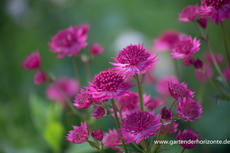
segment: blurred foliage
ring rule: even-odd
[[[112,66],[109,63],[118,51],[115,44],[118,36],[127,31],[132,31],[140,33],[143,37],[146,48],[151,48],[153,39],[166,29],[175,29],[179,31],[190,35],[193,37],[200,36],[193,23],[180,23],[177,21],[178,15],[185,6],[189,5],[200,4],[200,0],[189,0],[185,1],[179,0],[163,0],[159,1],[147,0],[61,0],[0,0],[0,75],[0,152],[9,153],[40,153],[49,152],[84,153],[93,152],[87,143],[79,145],[71,144],[64,139],[67,132],[72,129],[71,125],[80,125],[80,120],[66,110],[67,113],[62,113],[59,106],[51,102],[44,100],[45,96],[44,92],[47,84],[37,86],[33,84],[33,76],[34,72],[24,70],[21,66],[21,63],[30,52],[38,50],[40,51],[42,62],[42,67],[45,71],[54,73],[57,76],[64,76],[75,77],[72,61],[66,57],[62,59],[56,59],[56,54],[50,52],[47,44],[50,40],[50,37],[56,34],[59,30],[67,28],[71,25],[75,25],[83,23],[89,23],[91,27],[88,37],[88,44],[96,42],[105,47],[105,52],[93,60],[91,64],[91,78],[100,71]],[[179,127],[181,129],[192,127],[202,135],[202,139],[219,139],[221,140],[230,139],[230,134],[229,130],[230,125],[229,118],[230,113],[229,108],[229,102],[221,101],[217,107],[215,101],[208,98],[216,92],[208,82],[205,87],[205,92],[202,99],[203,103],[204,111],[201,119],[197,119],[194,123],[187,124],[181,120]],[[213,50],[225,55],[224,48],[221,36],[220,26],[213,24],[212,25],[210,19],[208,28],[210,40]],[[188,83],[188,87],[197,92],[200,84],[195,77],[193,67],[183,67],[182,61],[178,61],[181,79],[180,80]],[[194,149],[185,151],[189,152],[224,152],[228,149],[228,145],[197,145]],[[106,117],[99,120],[95,126],[96,129],[100,128],[104,131],[108,131],[108,128],[112,128],[116,125],[110,118]],[[224,24],[228,45],[230,41],[230,20],[225,20]],[[155,92],[153,86],[145,86],[143,90],[155,97]],[[202,41],[201,50],[194,55],[202,59],[203,53],[206,47]],[[173,152],[181,150],[181,146],[176,145],[167,147]],[[83,77],[85,73],[81,63],[81,76]],[[175,133],[168,138],[175,140]],[[89,52],[90,46],[85,49]],[[222,63],[221,68],[226,67]],[[29,97],[32,93],[35,96]],[[215,71],[214,76],[218,75]],[[214,77],[214,82],[217,83]]]

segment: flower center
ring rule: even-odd
[[[171,87],[172,92],[178,96],[179,97],[184,98],[182,97],[187,97],[189,93],[185,87],[179,84],[173,84]]]
[[[150,55],[151,54],[147,52],[144,48],[140,46],[140,47],[136,45],[130,45],[128,46],[121,51],[119,53],[117,57],[118,62],[124,64],[134,65],[138,65],[139,63],[147,60],[147,59]]]
[[[205,7],[209,7],[210,6],[216,9],[217,11],[219,9],[229,2],[229,0],[203,0],[202,3],[203,6]]]
[[[87,137],[87,129],[86,131],[83,127],[79,127],[78,130],[77,128],[73,136],[74,140],[74,141],[83,140]]]
[[[87,102],[92,101],[92,95],[85,93],[83,95],[82,93],[80,97],[79,98],[79,103],[83,105],[84,104]]]
[[[125,81],[122,75],[119,74],[114,72],[115,71],[110,70],[106,70],[99,73],[99,74],[95,76],[93,80],[93,84],[95,85],[96,90],[101,91],[107,91],[116,92],[118,88],[119,89],[123,87],[125,83]]]
[[[108,146],[112,147],[118,145],[118,144],[120,141],[119,135],[114,133],[115,134],[110,134],[110,135],[106,140],[106,144],[107,142]]]
[[[183,114],[186,114],[186,116],[193,116],[197,114],[197,110],[198,110],[197,106],[195,102],[184,102],[182,107],[184,108],[182,110]]]
[[[185,40],[180,42],[176,45],[175,50],[176,48],[176,52],[184,54],[188,54],[192,48],[193,46],[192,42],[189,40]]]

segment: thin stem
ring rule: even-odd
[[[123,118],[122,115],[122,111],[120,106],[120,102],[118,100],[117,104],[118,102],[118,109],[120,117],[120,118],[121,123]]]
[[[144,139],[144,143],[146,148],[147,153],[149,153],[150,152],[148,143],[148,139]]]
[[[79,86],[82,87],[81,85],[81,81],[80,72],[78,66],[77,61],[75,57],[76,56],[72,56],[72,58],[74,65],[77,78],[77,79],[79,82]]]
[[[198,91],[196,95],[196,99],[198,99],[198,103],[202,103],[203,93],[204,95],[205,84],[204,83],[200,83],[200,85]]]
[[[114,101],[114,99],[111,99],[111,101],[114,113],[116,125],[117,125],[118,131],[121,127],[121,124],[120,126],[118,118],[116,108]],[[120,133],[119,135],[122,142],[123,148],[124,146],[125,153],[128,153],[128,151],[125,144],[124,139],[122,139],[122,135]]]
[[[180,152],[182,153],[186,150],[185,149],[184,147],[183,150]]]
[[[227,57],[229,66],[230,66],[230,59],[227,45],[225,36],[224,31],[223,22],[222,21],[220,22],[222,35],[223,41],[224,44]]]
[[[143,153],[143,151],[135,144],[137,143],[132,142],[133,146],[140,152]]]
[[[136,73],[135,75],[137,83],[138,92],[139,96],[140,108],[141,112],[142,111],[144,110],[143,97],[141,90],[141,84],[140,83],[138,74]]]
[[[162,123],[159,130],[157,135],[156,142],[158,142],[161,131],[162,127],[163,127],[163,123]],[[155,150],[157,145],[156,143],[154,146],[154,149],[152,150]]]
[[[170,110],[176,101],[175,99],[174,99],[169,107]]]
[[[86,78],[86,82],[88,85],[88,81],[91,81],[90,70],[90,65],[89,64],[91,63],[87,62],[85,64],[84,62],[86,76],[87,80]]]
[[[102,145],[100,152],[101,153],[103,153],[103,144],[101,140],[101,147]]]
[[[205,37],[199,26],[197,24],[195,20],[193,20],[194,23],[199,32],[204,39]]]

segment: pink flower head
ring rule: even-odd
[[[127,78],[124,77],[124,75],[120,74],[117,73],[112,70],[105,70],[103,71],[102,71],[94,77],[93,82],[89,82],[89,85],[92,87],[86,87],[84,88],[88,89],[87,93],[94,95],[95,98],[110,99],[114,98],[118,98],[129,93],[128,89],[132,88],[135,85],[131,85],[130,82],[126,83]]]
[[[176,42],[179,41],[179,32],[178,32],[174,30],[167,30],[165,31],[158,36],[159,37],[155,39],[153,45],[153,50],[156,51],[160,52],[163,51],[167,51],[171,50]]]
[[[193,132],[193,129],[191,130],[188,129],[190,128],[186,129],[182,132],[179,130],[178,135],[177,134],[176,138],[179,142],[181,141],[185,141],[183,142],[187,141],[187,143],[180,143],[181,146],[186,149],[190,149],[194,147],[194,145],[195,147],[197,143],[189,143],[189,139],[191,141],[196,141],[200,138],[198,137],[199,133],[197,132]]]
[[[149,101],[145,102],[145,108],[151,110],[153,110],[157,108],[163,104],[164,102],[164,101],[158,98],[151,98]]]
[[[121,134],[125,135],[121,138],[127,139],[127,143],[132,143],[130,142],[136,141],[137,145],[142,139],[146,139],[150,136],[153,136],[157,134],[154,131],[158,130],[161,125],[160,118],[159,114],[154,117],[154,111],[150,112],[144,111],[137,111],[133,113],[127,116],[126,120],[122,123],[121,124],[123,128],[120,129],[120,134]]]
[[[89,25],[87,24],[80,24],[82,25],[74,26],[76,27],[71,26],[67,29],[62,30],[58,32],[58,34],[51,38],[52,42],[50,42],[47,44],[51,47],[50,51],[53,52],[59,52],[59,54],[57,56],[57,58],[63,58],[66,54],[70,57],[77,53],[83,48],[87,46],[87,42],[85,42],[87,38],[87,36],[89,29]]]
[[[103,53],[104,49],[103,47],[96,43],[93,43],[91,46],[91,54],[95,56]]]
[[[151,55],[143,46],[143,45],[138,44],[140,45],[130,45],[125,48],[122,48],[124,49],[120,51],[116,58],[112,58],[114,59],[116,63],[109,63],[111,64],[115,66],[117,66],[112,68],[112,69],[116,70],[120,73],[126,74],[132,76],[136,74],[143,73],[145,73],[147,68],[148,68],[154,65],[152,64],[158,60],[154,59],[156,58],[157,54],[155,54]]]
[[[224,78],[228,80],[229,82],[230,80],[230,69],[228,65],[223,71],[223,74]]]
[[[92,113],[93,113],[93,117],[97,118],[98,119],[103,117],[105,113],[105,111],[103,107],[99,106],[94,106],[94,109]]]
[[[180,37],[180,41],[177,42],[172,50],[173,52],[171,53],[172,57],[173,58],[180,59],[184,59],[189,57],[190,56],[191,56],[201,48],[199,48],[200,44],[200,40],[196,40],[196,36],[193,40],[191,36],[188,37]]]
[[[218,25],[220,21],[223,21],[224,19],[228,19],[230,15],[230,0],[202,0],[201,5],[203,6],[199,8],[201,9],[200,14],[205,16],[202,17],[210,17],[212,18],[212,22],[214,22]]]
[[[59,79],[55,80],[55,83],[50,83],[46,90],[46,95],[48,99],[56,101],[60,101],[65,107],[66,103],[67,103],[63,94],[65,94],[68,98],[72,98],[76,93],[77,91],[78,93],[79,87],[78,82],[74,79],[67,78],[63,77],[64,78],[57,78]],[[63,91],[60,91],[61,90]]]
[[[198,69],[195,69],[195,74],[196,76],[199,81],[204,83],[208,81],[206,77],[203,72]],[[204,68],[206,73],[209,78],[211,78],[213,74],[212,70],[209,66],[205,65],[202,67]]]
[[[175,122],[174,122],[171,127],[167,134],[167,136],[173,133],[177,132],[177,128],[179,124]],[[165,134],[165,133],[170,125],[170,123],[169,124],[163,125],[161,130],[161,134]],[[169,121],[171,122],[173,121]],[[167,120],[167,122],[168,122],[168,121]]]
[[[66,137],[67,139],[67,140],[73,143],[79,144],[82,143],[86,142],[88,140],[89,134],[88,126],[87,126],[86,122],[84,123],[81,122],[81,126],[73,126],[73,128],[74,130],[69,131],[69,135],[68,133]]]
[[[183,61],[183,63],[185,66],[189,66],[193,65],[193,59],[190,57],[185,58]]]
[[[93,95],[88,94],[84,89],[80,89],[80,93],[78,93],[75,97],[73,105],[76,106],[77,109],[85,109],[89,107],[90,107],[94,100],[92,96]]]
[[[45,73],[41,70],[39,70],[34,76],[34,83],[37,84],[42,84],[42,83],[46,82],[46,77]]]
[[[210,53],[209,52],[205,52],[204,55],[205,60],[207,61],[208,65],[213,66],[214,64]],[[219,64],[223,63],[224,59],[222,55],[218,53],[214,52],[214,57],[217,63],[218,64]]]
[[[161,77],[157,80],[156,84],[155,88],[156,86],[156,90],[160,95],[165,96],[170,96],[170,95],[168,87],[168,83],[172,78],[176,78],[176,77],[172,75],[170,76],[165,76]]]
[[[203,67],[203,63],[198,57],[196,60],[195,58],[193,64],[196,69],[199,69]]]
[[[161,119],[171,120],[172,119],[172,115],[173,115],[170,109],[166,109],[166,107],[164,107],[163,109],[162,107],[161,114]]]
[[[115,149],[113,150],[118,150],[118,147],[117,149],[116,145],[120,145],[122,144],[121,141],[120,137],[116,129],[112,129],[114,130],[109,130],[109,133],[105,133],[104,140],[102,141],[105,146],[108,147]]]
[[[199,14],[199,6],[197,5],[190,5],[188,6],[182,10],[182,11],[179,15],[179,19],[177,19],[181,22],[188,22],[194,20]]]
[[[203,28],[206,29],[208,22],[207,18],[200,18],[198,19],[197,20],[198,24]]]
[[[186,84],[183,82],[180,84],[178,80],[174,79],[171,79],[168,84],[169,90],[169,91],[171,95],[174,99],[178,100],[179,97],[183,98],[186,97],[194,97],[194,95],[192,95],[196,92],[194,92],[190,89],[187,89],[187,84]]]
[[[200,114],[203,112],[202,109],[202,104],[197,104],[197,99],[187,98],[184,97],[182,100],[182,98],[178,98],[179,105],[177,106],[176,107],[178,114],[181,119],[182,117],[184,121],[194,121],[194,119],[201,118]]]
[[[27,56],[25,61],[22,62],[23,69],[24,68],[29,70],[33,70],[36,69],[40,67],[40,53],[38,52],[32,52],[31,54]]]
[[[94,129],[93,128],[92,134],[91,134],[94,139],[98,141],[102,141],[103,137],[103,132],[100,128],[98,131]]]

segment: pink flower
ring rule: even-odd
[[[177,132],[177,128],[179,124],[175,122],[174,122],[171,127],[168,133],[167,132],[167,136],[173,133]],[[165,133],[170,125],[172,123],[170,123],[166,125],[163,125],[161,130],[161,134],[165,134]],[[171,120],[170,122],[172,122]],[[168,122],[168,121],[167,120],[167,122]]]
[[[157,134],[154,131],[158,130],[161,125],[160,118],[159,114],[154,117],[154,111],[150,112],[142,111],[138,111],[126,116],[128,117],[126,119],[126,120],[120,124],[124,127],[120,129],[120,134],[121,134],[125,135],[121,138],[127,139],[127,143],[130,143],[134,141],[138,144],[141,140],[146,139],[150,136],[153,136]]]
[[[161,114],[161,119],[171,120],[172,119],[172,115],[173,115],[170,109],[166,109],[166,107],[164,107],[163,109],[162,107]]]
[[[184,97],[182,100],[182,98],[178,98],[179,105],[177,106],[176,107],[178,114],[178,115],[181,119],[182,117],[184,121],[194,121],[194,119],[201,118],[200,114],[203,112],[202,109],[202,104],[197,104],[197,99],[187,98]]]
[[[67,103],[63,94],[64,94],[69,98],[71,98],[78,92],[79,88],[78,82],[74,79],[67,78],[63,77],[64,78],[59,78],[54,82],[50,84],[49,85],[46,90],[46,95],[48,99],[56,101],[60,101],[65,107],[66,103]]]
[[[66,54],[70,57],[77,53],[83,48],[87,46],[87,42],[85,42],[87,38],[87,36],[89,29],[89,25],[87,24],[80,24],[82,25],[74,26],[76,27],[71,26],[67,29],[62,30],[58,32],[58,34],[51,38],[52,42],[50,42],[47,44],[51,47],[50,51],[53,52],[59,52],[59,54],[57,56],[57,58],[63,58]]]
[[[198,137],[199,133],[197,132],[193,132],[193,128],[192,130],[189,130],[189,128],[187,129],[182,132],[179,130],[178,135],[177,134],[176,138],[179,142],[182,141],[187,141],[187,143],[180,143],[181,146],[186,149],[190,149],[194,147],[194,145],[195,147],[197,143],[189,143],[189,139],[191,141],[196,141],[200,138]]]
[[[194,20],[199,14],[199,6],[197,5],[190,5],[188,6],[182,10],[182,11],[179,15],[179,19],[177,19],[181,22],[188,22]]]
[[[204,55],[204,57],[207,62],[210,66],[213,66],[214,64],[210,53],[209,52],[205,52]],[[214,52],[214,57],[217,63],[218,64],[219,64],[223,63],[224,59],[222,55],[218,53]]]
[[[112,58],[114,59],[116,63],[109,63],[111,64],[115,66],[117,66],[111,69],[118,70],[118,73],[121,73],[126,74],[132,76],[136,74],[143,73],[145,73],[147,68],[148,68],[154,65],[152,64],[158,60],[155,59],[157,55],[155,54],[151,55],[143,46],[143,45],[138,44],[140,45],[130,45],[125,48],[122,48],[124,49],[120,51],[116,58]]]
[[[26,60],[22,62],[23,69],[24,68],[29,70],[38,69],[40,66],[40,53],[38,52],[32,52],[31,54],[27,56]]]
[[[145,108],[151,110],[153,110],[157,108],[163,104],[164,102],[164,101],[158,98],[151,98],[149,101],[145,102]]]
[[[116,145],[120,145],[122,144],[121,141],[120,137],[116,129],[112,129],[114,130],[109,130],[109,133],[105,133],[104,140],[102,141],[105,146],[108,147],[115,149],[113,150],[118,150],[118,147],[117,149]]]
[[[42,84],[42,83],[46,82],[46,77],[45,73],[41,70],[39,70],[34,76],[34,83],[37,84]]]
[[[174,79],[172,79],[171,81],[170,79],[168,86],[169,84],[169,91],[171,95],[174,99],[178,100],[179,96],[181,98],[187,97],[186,98],[190,97],[194,97],[194,95],[192,95],[196,92],[194,92],[190,89],[187,89],[187,84],[186,84],[183,82],[180,84],[178,80]]]
[[[70,142],[78,144],[86,142],[88,140],[89,134],[88,128],[86,122],[84,123],[81,122],[81,126],[73,126],[73,128],[74,130],[69,131],[69,135],[68,133],[67,136],[66,135],[68,141],[70,141]]]
[[[167,51],[171,50],[176,42],[179,41],[179,32],[178,32],[174,30],[167,30],[165,31],[158,36],[159,37],[155,39],[153,45],[153,50],[156,51],[160,52],[163,51]]]
[[[223,71],[223,74],[224,78],[228,80],[229,82],[230,80],[230,69],[228,65]]]
[[[193,64],[196,69],[199,69],[203,67],[203,63],[198,57],[196,60],[195,58]]]
[[[204,27],[202,28],[206,29],[208,22],[207,18],[200,18],[198,19],[197,20],[197,21],[201,27]]]
[[[180,41],[177,42],[172,50],[173,52],[171,53],[172,57],[173,58],[180,59],[184,59],[189,57],[190,56],[191,56],[201,48],[199,48],[200,44],[200,40],[196,40],[196,36],[193,40],[191,36],[188,37],[180,37]]]
[[[93,43],[91,46],[91,54],[95,56],[103,53],[104,49],[103,47],[96,43]]]
[[[111,70],[106,70],[102,71],[93,78],[93,82],[89,82],[89,85],[92,87],[84,87],[89,90],[87,92],[88,94],[92,94],[95,98],[110,99],[114,98],[118,98],[129,93],[128,89],[132,88],[135,85],[131,85],[130,82],[126,83],[127,78],[123,77],[125,76],[121,74],[119,74]]]
[[[199,81],[204,83],[208,81],[206,77],[203,73],[203,72],[198,69],[195,69],[195,74],[197,78]],[[202,67],[204,68],[206,73],[209,78],[211,78],[213,74],[212,70],[209,66],[205,65]]]
[[[98,131],[94,129],[93,128],[92,134],[91,134],[94,139],[98,141],[102,141],[103,137],[103,132],[100,128]]]
[[[202,0],[201,5],[203,6],[199,8],[201,9],[200,13],[201,15],[205,15],[202,17],[210,17],[212,18],[212,22],[214,22],[218,25],[220,21],[223,21],[224,19],[228,19],[230,15],[230,0]]]
[[[193,59],[190,57],[185,58],[183,61],[183,63],[185,66],[189,66],[193,65]]]
[[[155,86],[156,90],[160,95],[164,96],[168,96],[170,95],[168,87],[168,83],[172,78],[176,78],[176,77],[172,75],[170,76],[166,76],[160,77],[157,81]]]
[[[93,113],[93,117],[97,118],[98,119],[103,117],[105,113],[105,111],[103,107],[99,106],[94,106],[94,109],[92,113]]]
[[[88,94],[84,89],[80,89],[80,93],[78,93],[75,97],[73,105],[78,109],[85,109],[89,107],[90,107],[94,100],[92,96],[93,95]]]

